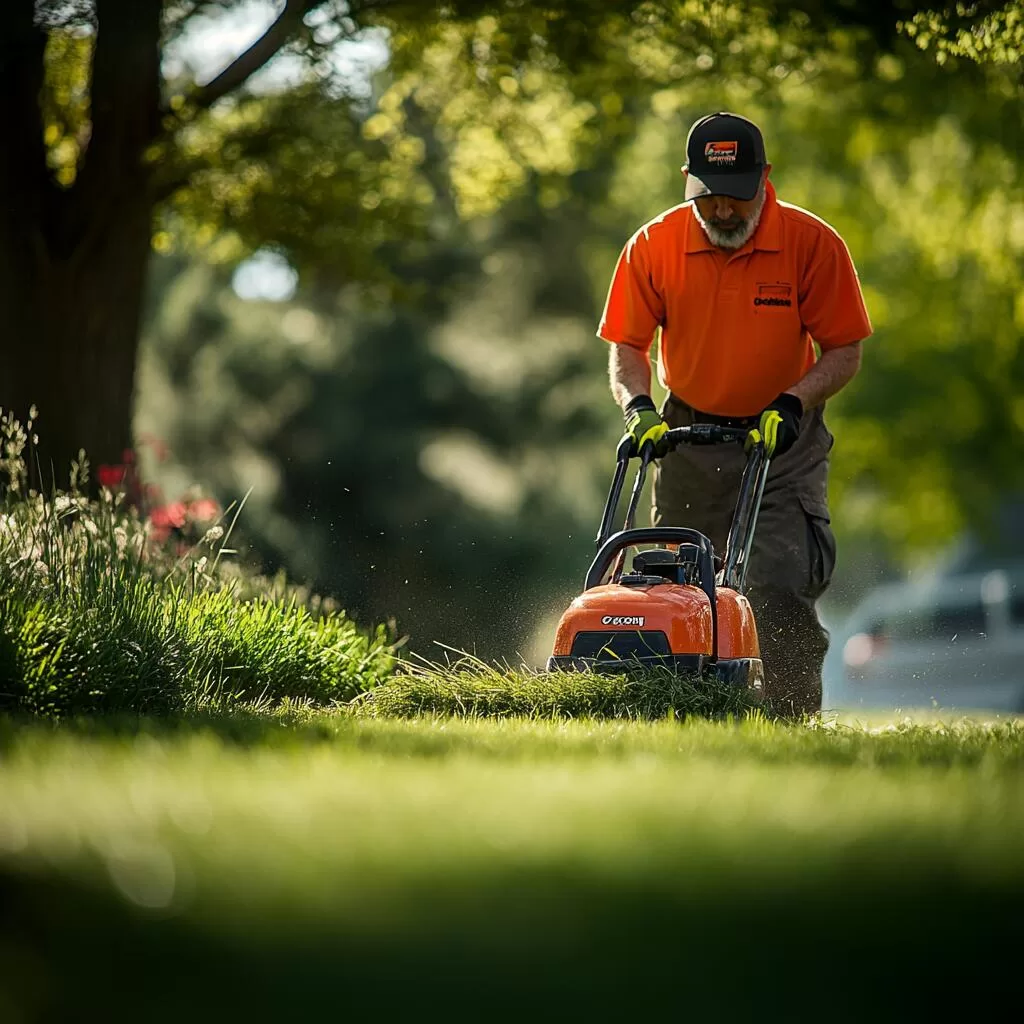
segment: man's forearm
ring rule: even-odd
[[[651,368],[648,354],[624,344],[609,343],[609,377],[612,395],[622,409],[637,395],[650,395],[651,385]]]
[[[799,382],[786,390],[800,399],[805,411],[821,404],[841,390],[859,371],[861,360],[861,342],[859,341],[839,348],[825,351],[815,364]]]

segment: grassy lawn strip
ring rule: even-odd
[[[651,671],[638,678],[577,672],[548,673],[488,665],[473,659],[466,659],[449,668],[430,667],[422,669],[406,664],[382,685],[368,691],[352,703],[353,712],[364,717],[406,718],[432,714],[465,717],[660,719],[668,716],[741,714],[755,706],[744,691],[715,682],[694,680],[663,671]]]
[[[0,927],[0,946],[26,950],[44,972],[70,981],[104,975],[121,947],[134,965],[118,990],[147,1020],[187,1012],[194,985],[237,982],[230,1006],[285,1014],[330,1007],[343,986],[347,1004],[413,1014],[425,999],[463,999],[503,991],[503,1007],[525,1011],[536,998],[564,1010],[647,1012],[672,1003],[674,985],[687,987],[687,1006],[711,1006],[726,985],[733,1013],[764,1012],[788,998],[780,979],[799,965],[801,999],[833,998],[836,985],[851,985],[846,999],[866,998],[865,978],[955,969],[962,984],[983,982],[1011,952],[1024,908],[1024,730],[1018,724],[905,726],[881,730],[784,726],[755,717],[738,723],[365,719],[292,707],[233,731],[224,717],[111,725],[6,727],[0,749],[0,898],[12,910]],[[168,962],[191,965],[199,978],[177,995],[157,983]],[[915,991],[915,1007],[929,1006],[929,992]]]

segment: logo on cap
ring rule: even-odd
[[[713,141],[706,143],[704,154],[710,164],[725,165],[735,164],[738,151],[738,143],[734,141]]]

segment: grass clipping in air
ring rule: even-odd
[[[350,707],[357,716],[407,718],[423,716],[449,716],[469,718],[590,718],[646,720],[693,716],[710,717],[742,714],[757,706],[751,695],[741,689],[715,681],[680,676],[661,668],[638,674],[607,675],[587,672],[542,672],[525,667],[516,669],[488,664],[466,655],[449,666],[403,664],[391,678],[356,699]]]

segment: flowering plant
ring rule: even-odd
[[[32,450],[39,442],[34,430],[37,414],[34,407],[24,427],[10,412],[0,414],[0,553],[5,557],[1,575],[14,574],[44,590],[69,585],[85,564],[95,565],[100,573],[135,564],[158,578],[184,570],[194,586],[198,583],[212,583],[230,531],[221,524],[226,512],[217,501],[196,491],[168,502],[158,488],[142,481],[137,453],[126,449],[119,464],[98,466],[94,483],[89,462],[83,451],[71,465],[69,491],[45,495],[30,488],[28,467]]]
[[[97,467],[97,481],[101,488],[113,494],[122,494],[128,506],[139,509],[148,525],[150,539],[154,545],[163,545],[173,539],[180,553],[216,527],[223,515],[223,510],[216,500],[195,492],[168,502],[158,487],[143,482],[137,452],[127,448],[122,454],[122,461],[117,464],[102,464]],[[164,461],[169,453],[163,443],[150,438],[144,438],[139,441],[155,448],[158,461]]]

